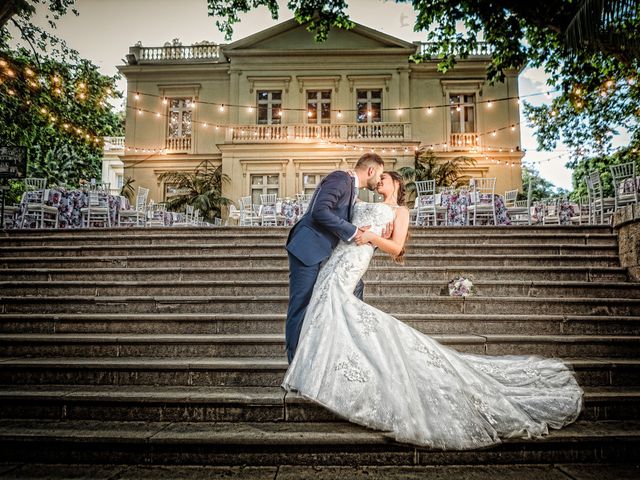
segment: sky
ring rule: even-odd
[[[116,66],[124,64],[124,58],[130,47],[140,40],[144,46],[161,46],[166,42],[176,38],[186,45],[205,40],[217,43],[229,43],[215,25],[215,18],[207,16],[207,0],[75,0],[80,16],[68,14],[60,19],[55,34],[62,38],[83,57],[92,60],[104,75],[116,75]],[[413,32],[413,23],[416,15],[409,3],[396,4],[394,0],[348,0],[349,7],[347,11],[353,21],[408,41],[425,40],[425,33]],[[537,152],[532,128],[528,127],[526,119],[521,115],[522,148],[527,151],[523,161],[536,167],[542,176],[558,187],[571,190],[571,172],[564,165],[568,159],[567,151],[560,143],[554,151]],[[241,21],[234,26],[232,42],[294,17],[286,7],[286,0],[278,0],[280,7],[279,19],[274,21],[265,6],[240,16]],[[545,73],[539,69],[525,68],[519,78],[519,92],[521,96],[548,91]],[[531,103],[538,105],[550,100],[545,95],[531,98]],[[126,83],[123,78],[118,85],[119,90],[126,91]],[[38,22],[44,24],[43,17],[39,17]]]

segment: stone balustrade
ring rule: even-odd
[[[216,44],[202,44],[189,46],[175,45],[156,47],[145,47],[138,45],[130,48],[126,61],[130,64],[139,64],[160,63],[165,62],[169,63],[182,62],[220,62],[225,60],[221,53],[220,46]]]
[[[262,143],[266,142],[283,143],[292,143],[324,140],[329,141],[364,141],[371,142],[406,141],[411,140],[411,131],[409,123],[365,123],[360,124],[290,124],[284,125],[280,124],[264,125],[237,125],[232,128],[227,129],[226,138],[226,143]]]
[[[470,51],[470,56],[491,56],[494,50],[493,46],[486,42],[478,42],[475,48]],[[418,55],[431,55],[437,42],[413,42],[418,46]],[[457,48],[454,45],[454,51],[456,55],[459,53]]]
[[[108,152],[116,150],[117,151],[123,151],[125,147],[125,136],[108,136],[103,138],[103,151]]]

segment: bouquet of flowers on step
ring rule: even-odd
[[[471,296],[475,294],[475,289],[473,283],[467,278],[463,277],[459,277],[451,280],[448,285],[449,291],[450,296],[463,296],[461,297]]]

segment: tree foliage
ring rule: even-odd
[[[0,29],[0,142],[4,144],[26,146],[28,150],[28,175],[47,178],[50,184],[77,184],[80,179],[101,178],[102,136],[121,135],[124,129],[120,118],[112,111],[107,101],[110,96],[120,96],[115,90],[116,78],[102,75],[97,66],[88,60],[80,58],[78,52],[67,47],[63,41],[31,23],[31,16],[38,5],[47,5],[50,9],[49,22],[55,27],[55,21],[71,7],[73,0],[45,1],[10,1],[18,9],[7,20],[20,31],[20,38],[13,41],[7,28]],[[11,46],[17,42],[19,46]]]
[[[183,210],[188,205],[200,210],[205,218],[212,220],[217,217],[221,218],[222,207],[230,203],[228,199],[222,195],[223,181],[229,181],[227,176],[222,173],[222,166],[216,166],[209,161],[204,161],[192,171],[178,171],[164,172],[159,176],[159,180],[174,185],[179,193],[167,200],[167,206],[173,210]]]
[[[503,81],[507,70],[520,68],[525,65],[542,68],[549,76],[549,90],[558,91],[560,95],[548,106],[525,105],[525,112],[533,124],[540,149],[553,149],[560,140],[566,143],[573,149],[575,158],[592,152],[605,153],[610,150],[612,138],[622,126],[630,130],[631,144],[640,144],[640,81],[639,77],[640,3],[636,0],[540,0],[533,2],[510,0],[411,0],[416,16],[414,31],[425,32],[425,39],[432,47],[413,59],[417,62],[434,58],[439,58],[439,69],[443,72],[455,67],[457,61],[470,55],[481,41],[488,42],[493,52],[486,71],[488,82]],[[318,41],[326,38],[328,30],[335,27],[348,28],[350,21],[346,11],[346,2],[341,0],[290,0],[287,5],[300,23],[305,23]],[[267,7],[275,20],[279,14],[276,0],[207,0],[210,15],[221,17],[217,24],[230,38],[240,13],[262,6]],[[397,0],[399,4],[410,0]]]
[[[464,169],[476,163],[475,159],[468,157],[461,156],[446,160],[437,159],[432,150],[420,149],[416,153],[413,167],[401,167],[398,172],[402,175],[406,183],[407,196],[409,201],[415,199],[416,193],[415,181],[435,180],[435,187],[460,186],[468,183],[470,177],[464,176]]]
[[[538,170],[531,166],[522,165],[522,174],[523,192],[528,192],[529,184],[531,182],[532,193],[531,197],[533,201],[537,201],[556,196],[567,196],[568,192],[562,188],[556,187],[552,183],[541,176]],[[519,199],[526,199],[526,193],[519,194]]]

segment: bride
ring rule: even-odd
[[[409,221],[409,211],[404,205],[404,183],[396,172],[384,172],[377,190],[384,198],[384,203],[357,202],[352,221],[356,226],[370,226],[357,244],[341,242],[319,273],[306,314],[296,354],[281,385],[288,391],[295,390],[340,416],[360,425],[389,432],[397,441],[443,449],[472,449],[499,443],[501,438],[522,437],[539,437],[548,433],[548,428],[561,428],[577,419],[582,407],[582,392],[571,372],[560,360],[529,356],[506,356],[498,357],[464,354],[448,348],[391,316],[357,299],[352,293],[356,284],[365,272],[376,247],[396,258],[403,256]],[[386,240],[379,235],[388,222],[394,222],[393,236]]]

